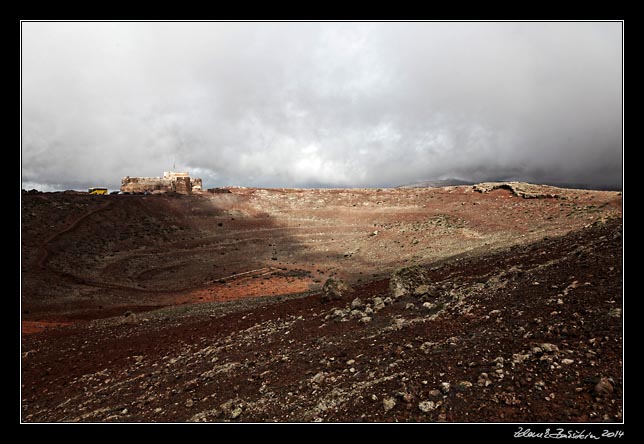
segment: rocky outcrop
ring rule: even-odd
[[[324,284],[322,290],[322,301],[329,301],[341,299],[344,294],[348,289],[346,285],[343,281],[332,278],[328,278]]]
[[[474,185],[472,190],[482,193],[486,193],[498,189],[507,189],[517,196],[525,199],[544,198],[562,198],[559,188],[545,185],[538,185],[522,182],[487,182]]]
[[[408,295],[415,295],[420,296],[429,293],[431,282],[426,269],[421,266],[414,266],[397,269],[391,276],[389,287],[391,293],[394,298],[399,298]]]

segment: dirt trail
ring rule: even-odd
[[[39,255],[36,263],[38,267],[43,269],[46,267],[46,263],[49,257],[50,253],[48,245],[56,239],[65,234],[77,228],[80,223],[81,222],[88,217],[107,208],[112,205],[112,201],[108,200],[98,207],[88,211],[72,219],[65,227],[49,236],[39,247]]]
[[[221,303],[191,304],[57,328],[25,336],[22,343],[22,420],[28,422],[437,422],[621,422],[623,417],[622,225],[620,218],[611,218],[571,232],[489,254],[458,258],[422,267],[425,277],[412,292],[395,298],[387,278],[356,285],[335,301],[324,303],[319,294],[247,299]]]
[[[621,214],[621,193],[557,189],[556,198],[523,199],[502,188],[481,194],[465,186],[428,189],[335,189],[331,190],[231,188],[230,194],[126,196],[94,196],[48,193],[23,196],[23,315],[27,321],[51,321],[96,316],[129,306],[156,306],[286,294],[319,289],[328,277],[340,278],[354,285],[382,276],[403,265],[433,263],[458,255],[477,255],[568,233],[591,223]],[[267,270],[246,275],[250,270]]]

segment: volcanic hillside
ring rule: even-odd
[[[443,188],[322,190],[229,188],[229,193],[191,195],[126,195],[92,196],[82,193],[22,193],[22,404],[24,421],[617,421],[621,418],[622,289],[621,193],[571,190],[522,184],[483,184]],[[321,287],[331,277],[343,285]]]

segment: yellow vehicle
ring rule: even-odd
[[[88,189],[89,194],[94,195],[107,195],[108,192],[107,188],[97,187],[93,187]]]

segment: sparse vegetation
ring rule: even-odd
[[[524,199],[503,188],[477,194],[470,186],[441,189],[323,190],[262,190],[235,188],[231,192],[189,196],[105,196],[95,201],[81,194],[24,193],[22,239],[23,292],[22,411],[23,421],[171,421],[319,421],[578,422],[621,421],[622,409],[622,278],[621,197],[616,193],[561,190],[561,199]]]

